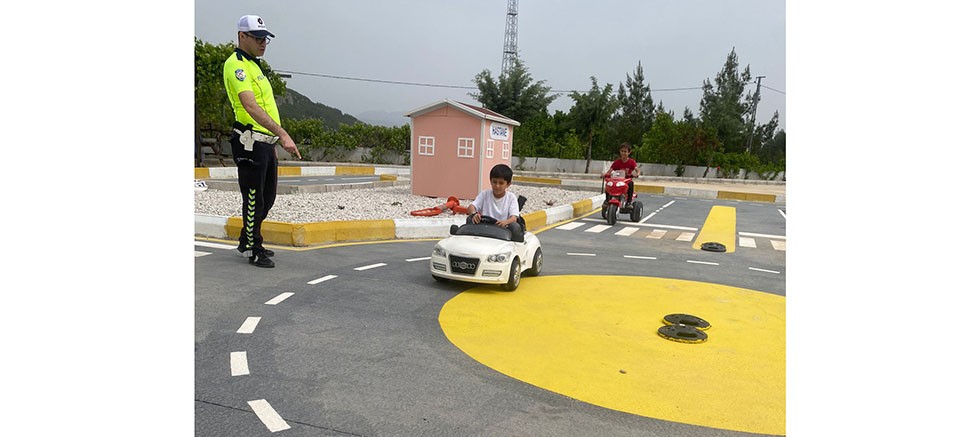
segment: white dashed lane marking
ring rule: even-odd
[[[388,264],[385,263],[378,263],[370,265],[369,265],[356,268],[354,270],[358,271],[362,271],[371,269],[384,266]]]
[[[295,293],[289,292],[286,292],[282,293],[276,297],[264,303],[267,305],[276,305],[280,303],[294,294]]]
[[[685,262],[691,263],[709,265],[715,265],[715,266],[719,265],[718,263],[701,261],[689,260],[688,260]]]
[[[265,399],[259,399],[257,400],[248,401],[248,405],[252,408],[253,411],[268,429],[272,432],[282,431],[283,430],[291,428]]]
[[[240,351],[236,352],[231,352],[230,359],[231,375],[234,376],[249,375],[249,370],[247,360],[247,356],[245,351]]]
[[[769,273],[779,274],[781,272],[771,270],[749,267],[749,270],[751,270]]]
[[[413,262],[417,261],[428,260],[432,258],[430,257],[421,257],[417,258],[412,258],[404,260],[407,262]]]
[[[212,254],[209,252],[195,251],[195,257],[199,257],[208,255]]]
[[[566,253],[566,255],[573,256],[596,256],[596,254],[590,253]]]
[[[333,279],[337,277],[336,275],[328,275],[323,277],[307,282],[308,285],[315,285],[325,281]]]
[[[258,323],[261,319],[261,317],[247,317],[246,319],[238,330],[237,333],[245,334],[249,334],[253,333]]]
[[[658,259],[656,257],[644,256],[638,256],[628,255],[624,255],[624,258],[637,259],[643,259],[654,260]]]

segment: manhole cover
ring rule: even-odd
[[[666,325],[658,329],[658,335],[668,340],[685,343],[699,343],[707,341],[707,334],[692,326],[684,325]]]
[[[666,325],[685,325],[693,327],[700,330],[706,330],[711,327],[710,323],[705,320],[693,315],[685,314],[670,314],[666,316],[665,315],[663,320]]]
[[[719,252],[726,252],[726,246],[723,244],[715,242],[707,242],[702,244],[701,249],[706,251]]]

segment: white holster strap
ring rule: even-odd
[[[278,141],[279,137],[277,136],[268,135],[252,130],[254,131],[246,131],[251,133],[251,138],[257,141],[270,144],[274,144]],[[233,130],[240,135],[244,135],[244,133],[238,129]]]

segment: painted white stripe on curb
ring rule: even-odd
[[[280,431],[291,428],[265,399],[251,400],[247,402],[257,416],[270,431],[274,432]]]
[[[362,271],[379,267],[387,265],[388,264],[382,263],[378,263],[370,265],[369,265],[356,268],[354,270],[358,271]]]
[[[751,267],[749,267],[749,270],[751,270],[763,272],[778,274],[781,272],[777,271],[763,269]]]
[[[295,293],[289,292],[284,292],[276,297],[264,303],[267,305],[275,305],[279,303],[280,303],[294,294]]]
[[[249,334],[253,333],[257,325],[261,319],[261,317],[247,317],[246,319],[238,330],[237,333],[245,334]]]
[[[315,285],[325,281],[333,279],[337,277],[336,275],[328,275],[323,277],[307,282],[308,285]]]
[[[200,246],[219,249],[235,249],[238,247],[235,245],[224,244],[218,243],[200,241],[195,241],[195,246]]]
[[[230,357],[231,376],[235,376],[248,375],[249,373],[246,351],[240,351],[236,352],[231,352]]]

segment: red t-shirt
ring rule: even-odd
[[[630,176],[637,166],[636,160],[629,158],[625,163],[620,159],[616,159],[611,165],[611,171],[620,170],[626,170],[626,177]]]

